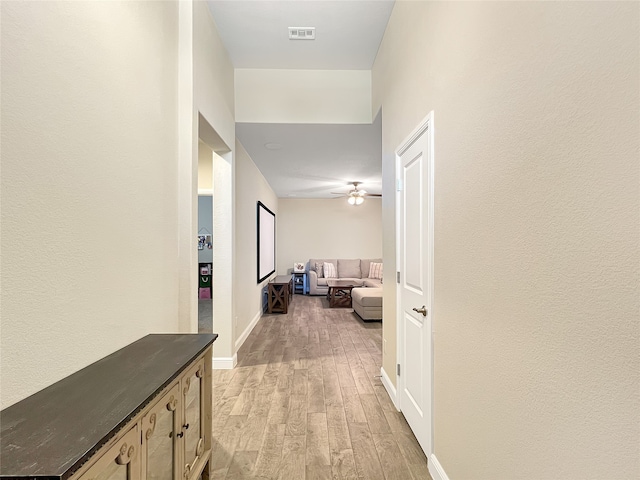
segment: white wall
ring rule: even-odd
[[[234,307],[234,293],[233,285],[235,273],[233,260],[234,256],[234,230],[233,223],[234,205],[233,164],[229,161],[230,153],[226,159],[214,153],[213,159],[214,179],[213,208],[213,229],[214,233],[212,286],[213,290],[213,332],[218,334],[221,342],[216,341],[214,348],[214,360],[222,358],[229,358],[233,355],[234,335],[233,327]]]
[[[260,201],[276,214],[276,222],[279,222],[279,200],[240,142],[236,141],[236,186],[235,193],[236,215],[235,255],[236,259],[235,295],[237,324],[235,330],[235,342],[243,341],[245,331],[259,319],[262,313],[262,289],[269,279],[257,284],[257,202]]]
[[[229,150],[233,150],[235,138],[234,95],[234,69],[218,33],[209,9],[204,1],[196,0],[193,4],[193,23],[194,103],[197,111],[202,115],[221,138]]]
[[[233,261],[234,209],[233,201],[234,177],[234,152],[235,138],[233,68],[205,2],[195,0],[192,4],[193,38],[193,103],[192,118],[193,122],[192,137],[193,163],[188,165],[190,176],[183,185],[183,190],[192,208],[187,227],[182,236],[184,248],[190,248],[193,253],[183,267],[188,278],[188,288],[186,292],[190,306],[190,318],[197,323],[197,255],[192,243],[197,231],[197,221],[195,207],[197,196],[197,163],[198,131],[211,130],[219,140],[216,145],[212,145],[216,154],[213,158],[214,220],[215,239],[214,243],[213,330],[219,337],[214,345],[214,357],[228,359],[233,355],[234,335],[233,331],[234,301],[233,283],[234,269]],[[201,121],[208,123],[206,128],[198,128]]]
[[[235,69],[235,113],[237,122],[258,123],[297,123],[370,124],[372,120],[371,109],[371,72],[367,70],[281,70],[259,69]]]
[[[398,2],[395,6],[373,70],[374,111],[383,107],[384,261],[390,264],[395,259],[393,151],[431,109],[435,115],[435,302],[433,306],[435,371],[435,455],[451,479],[519,479],[638,478],[640,467],[638,446],[640,364],[638,351],[640,298],[638,265],[640,261],[639,94],[639,3],[602,2]],[[388,343],[383,368],[395,379],[395,298],[393,284],[385,282],[383,334]]]
[[[198,192],[204,194],[210,194],[213,190],[213,152],[209,146],[202,141],[198,141],[198,174],[197,178]]]
[[[177,162],[176,120],[177,116],[177,3],[169,2],[0,2],[1,20],[2,107],[1,258],[2,305],[0,358],[2,365],[0,407],[6,407],[148,333],[178,331]]]
[[[277,274],[285,274],[293,268],[294,262],[306,262],[311,258],[380,258],[382,254],[382,222],[381,199],[372,197],[366,199],[362,205],[356,207],[348,204],[346,198],[326,199],[279,199],[279,214],[276,219],[277,235]]]

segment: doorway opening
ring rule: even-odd
[[[196,238],[197,258],[196,269],[197,279],[193,294],[198,300],[198,333],[212,333],[214,328],[214,319],[217,308],[215,303],[220,303],[219,291],[226,290],[225,286],[229,279],[216,289],[216,276],[223,280],[229,276],[224,274],[228,269],[224,262],[220,262],[220,258],[225,256],[224,251],[227,244],[226,238],[228,234],[226,227],[230,222],[229,218],[221,218],[222,212],[229,216],[229,208],[216,208],[227,204],[230,161],[231,150],[202,115],[198,113],[198,136],[197,199],[195,203],[197,211],[197,233]]]
[[[213,319],[213,222],[213,157],[214,153],[208,145],[199,138],[198,147],[198,216],[197,234],[198,262],[198,333],[212,333]]]

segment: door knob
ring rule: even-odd
[[[414,307],[413,310],[414,311],[421,314],[426,317],[428,313],[428,309],[427,311],[426,306],[423,305],[422,308],[419,309]]]

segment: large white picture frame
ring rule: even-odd
[[[257,283],[260,283],[266,279],[275,272],[275,221],[276,215],[259,200],[257,203]]]

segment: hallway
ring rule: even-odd
[[[295,295],[287,315],[264,315],[238,353],[238,366],[233,370],[214,370],[214,400],[212,477],[216,479],[243,479],[252,478],[300,480],[305,479],[430,479],[426,459],[401,413],[397,412],[379,379],[381,360],[382,323],[364,323],[349,309],[328,309],[325,298]]]

